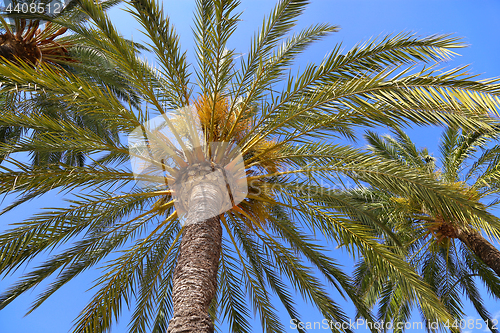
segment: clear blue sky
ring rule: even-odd
[[[433,0],[391,1],[387,0],[369,1],[312,0],[312,3],[299,22],[298,29],[314,23],[327,22],[341,26],[341,30],[318,43],[299,59],[298,66],[303,69],[308,62],[318,62],[338,43],[342,42],[346,50],[358,43],[377,36],[404,31],[413,31],[423,35],[439,33],[453,33],[464,38],[470,47],[459,51],[462,55],[444,66],[452,67],[464,64],[471,64],[474,72],[486,77],[500,76],[500,66],[497,61],[500,50],[500,22],[497,17],[500,10],[500,1],[457,1]],[[72,321],[90,298],[92,294],[86,291],[99,274],[99,270],[91,270],[78,277],[28,317],[23,316],[30,303],[36,299],[37,292],[43,291],[43,286],[22,296],[0,312],[0,333],[66,333],[72,325]],[[268,14],[274,4],[274,0],[244,0],[241,7],[244,11],[238,31],[230,43],[240,53],[247,52],[250,40],[256,28],[261,26],[263,17]],[[182,47],[188,51],[190,59],[194,59],[193,39],[191,31],[194,1],[182,0],[164,0],[164,6],[181,36]],[[56,205],[61,197],[55,194],[40,200],[34,201],[22,209],[1,217],[0,229],[6,228],[6,224],[17,222],[35,212],[39,207]],[[142,37],[139,31],[140,27],[128,14],[118,9],[113,9],[111,13],[114,21],[125,36],[140,42]],[[431,152],[438,153],[436,148],[440,131],[435,128],[416,128],[408,131],[413,139],[421,146],[428,147]],[[320,314],[297,297],[298,307],[305,321],[322,321]],[[342,251],[332,251],[336,257],[349,271],[353,263]],[[487,306],[500,320],[500,304],[487,300]],[[112,332],[125,333],[128,321],[126,315]],[[331,293],[352,316],[353,308],[348,301],[344,301],[337,294]],[[0,291],[4,289],[15,280],[15,276],[0,282]],[[478,318],[472,307],[466,303],[466,314],[474,318]],[[283,311],[282,316],[286,328],[289,318]],[[327,332],[324,330],[312,330],[309,332]],[[287,332],[297,332],[289,328]],[[261,330],[255,327],[256,332]]]

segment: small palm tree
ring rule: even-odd
[[[500,251],[482,235],[483,231],[495,240],[499,240],[500,222],[495,215],[477,216],[459,219],[445,218],[447,208],[438,201],[428,205],[413,197],[411,187],[402,195],[396,195],[379,187],[358,189],[348,192],[347,196],[372,214],[376,214],[385,227],[393,231],[393,238],[377,225],[373,225],[376,231],[394,251],[406,257],[409,263],[417,267],[424,280],[429,283],[455,319],[455,328],[463,316],[461,297],[462,293],[471,301],[478,313],[493,331],[497,330],[482,302],[474,277],[478,276],[493,296],[500,299]],[[425,148],[420,150],[402,130],[395,130],[395,137],[381,136],[370,131],[366,136],[371,151],[384,160],[395,161],[425,177],[429,176],[441,182],[446,183],[465,194],[468,201],[483,203],[488,212],[498,204],[499,146],[487,147],[498,138],[498,129],[463,133],[457,128],[449,127],[444,133],[441,143],[441,167],[437,169],[436,160]],[[408,321],[412,308],[411,301],[407,297],[406,292],[398,282],[383,274],[375,274],[369,264],[362,259],[357,267],[356,276],[357,283],[370,305],[379,304],[379,320],[403,322]]]
[[[462,68],[441,74],[427,69],[412,74],[402,66],[447,59],[460,44],[453,36],[418,37],[405,33],[360,45],[343,55],[337,46],[319,65],[311,64],[298,74],[288,74],[296,57],[315,41],[337,30],[335,26],[320,23],[288,37],[308,1],[301,0],[281,0],[264,22],[238,68],[234,51],[226,48],[239,19],[238,0],[198,1],[195,21],[198,67],[192,71],[179,44],[179,38],[157,2],[146,0],[127,1],[130,13],[142,24],[158,63],[157,69],[139,58],[139,48],[121,37],[100,5],[90,0],[80,0],[81,10],[90,18],[86,24],[55,19],[54,23],[68,27],[112,63],[131,89],[140,97],[140,104],[126,103],[114,90],[87,77],[41,63],[38,68],[0,64],[0,76],[3,92],[19,89],[64,105],[117,135],[111,137],[88,129],[73,119],[55,119],[42,112],[19,114],[10,111],[0,114],[0,125],[38,130],[41,134],[0,146],[0,153],[9,157],[1,167],[0,192],[19,196],[9,209],[57,188],[68,192],[68,207],[47,209],[0,235],[0,272],[7,274],[47,249],[69,242],[70,246],[37,267],[0,296],[1,308],[57,271],[56,280],[37,299],[30,312],[72,278],[113,254],[119,256],[106,264],[106,271],[96,285],[98,290],[77,321],[75,332],[105,332],[134,294],[136,302],[129,331],[180,332],[213,332],[215,324],[226,319],[232,332],[251,332],[246,295],[259,314],[263,327],[269,332],[285,331],[269,298],[275,293],[293,320],[300,320],[288,284],[316,306],[326,318],[339,323],[347,318],[312,268],[342,293],[347,294],[365,319],[371,317],[346,275],[307,230],[323,233],[327,237],[345,245],[354,253],[361,253],[369,263],[401,280],[419,303],[428,318],[444,321],[450,317],[445,307],[410,266],[384,246],[363,223],[348,220],[341,194],[329,188],[333,182],[362,173],[395,191],[403,184],[412,184],[424,204],[440,199],[453,216],[474,216],[484,211],[480,204],[466,200],[466,195],[431,178],[416,179],[416,174],[395,163],[381,163],[355,148],[330,142],[343,137],[353,138],[354,127],[382,124],[393,126],[400,123],[453,124],[468,128],[490,129],[494,121],[487,116],[498,108],[498,84],[494,81],[475,82]],[[138,128],[147,132],[145,124],[156,116],[166,117],[187,108],[200,118],[200,147],[211,147],[211,142],[240,147],[249,192],[239,204],[234,199],[226,211],[207,214],[223,196],[227,181],[218,186],[188,177],[211,177],[210,172],[231,170],[232,165],[214,151],[199,149],[193,144],[176,151],[166,137],[156,143],[171,154],[151,161],[165,177],[154,186],[134,187],[134,179],[147,180],[155,177],[130,171],[129,145],[122,138]],[[85,155],[88,162],[81,165],[50,160],[42,164],[26,163],[16,153],[59,153],[67,151]],[[169,184],[191,179],[189,190],[180,194]],[[172,121],[168,126],[173,134],[177,130]],[[211,199],[207,205],[199,196]],[[184,212],[184,225],[178,222]]]

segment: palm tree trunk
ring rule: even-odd
[[[495,271],[498,276],[500,276],[500,251],[484,238],[480,233],[473,229],[469,228],[459,229],[458,238],[471,250],[487,265],[493,270]]]
[[[222,228],[218,217],[204,218],[204,216],[215,216],[219,213],[221,199],[220,188],[210,183],[201,183],[192,188],[189,201],[189,209],[186,219],[173,279],[173,291],[172,295],[174,311],[173,317],[169,323],[167,333],[214,332],[213,324],[208,312],[209,306],[216,294],[217,282],[217,272],[221,250]]]

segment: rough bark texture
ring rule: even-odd
[[[496,272],[497,275],[500,276],[500,251],[496,248],[490,243],[479,233],[472,229],[468,228],[459,231],[458,238],[466,245],[487,265]]]
[[[191,189],[190,201],[178,257],[173,279],[173,291],[172,295],[174,312],[173,317],[169,323],[167,333],[208,332],[214,332],[213,324],[208,312],[209,306],[216,293],[218,264],[221,250],[222,228],[218,217],[214,217],[203,220],[203,216],[213,216],[218,214],[221,199],[219,186],[209,183],[200,183]]]

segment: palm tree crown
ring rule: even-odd
[[[376,225],[373,226],[390,247],[407,258],[408,262],[417,267],[424,280],[428,282],[456,320],[461,320],[463,315],[461,294],[468,298],[492,331],[497,331],[491,323],[490,315],[484,306],[474,276],[479,277],[493,297],[500,298],[497,262],[500,258],[500,252],[481,235],[481,231],[498,241],[500,221],[495,215],[470,216],[460,219],[450,219],[442,212],[447,209],[438,201],[428,205],[415,198],[410,188],[402,195],[396,195],[380,187],[359,189],[348,192],[348,197],[378,216],[382,223],[396,234],[397,243]],[[370,131],[366,136],[371,151],[385,160],[395,161],[419,173],[424,177],[429,176],[441,182],[448,184],[466,195],[466,201],[485,204],[485,210],[490,211],[498,202],[498,146],[487,146],[498,139],[498,129],[463,133],[457,128],[450,127],[444,132],[440,146],[442,167],[438,169],[436,161],[425,148],[419,150],[406,134],[400,130],[395,130],[395,137],[381,136]],[[358,265],[356,275],[358,285],[371,305],[379,301],[379,320],[407,321],[411,313],[412,305],[401,285],[387,275],[374,273],[368,264],[362,260]]]

